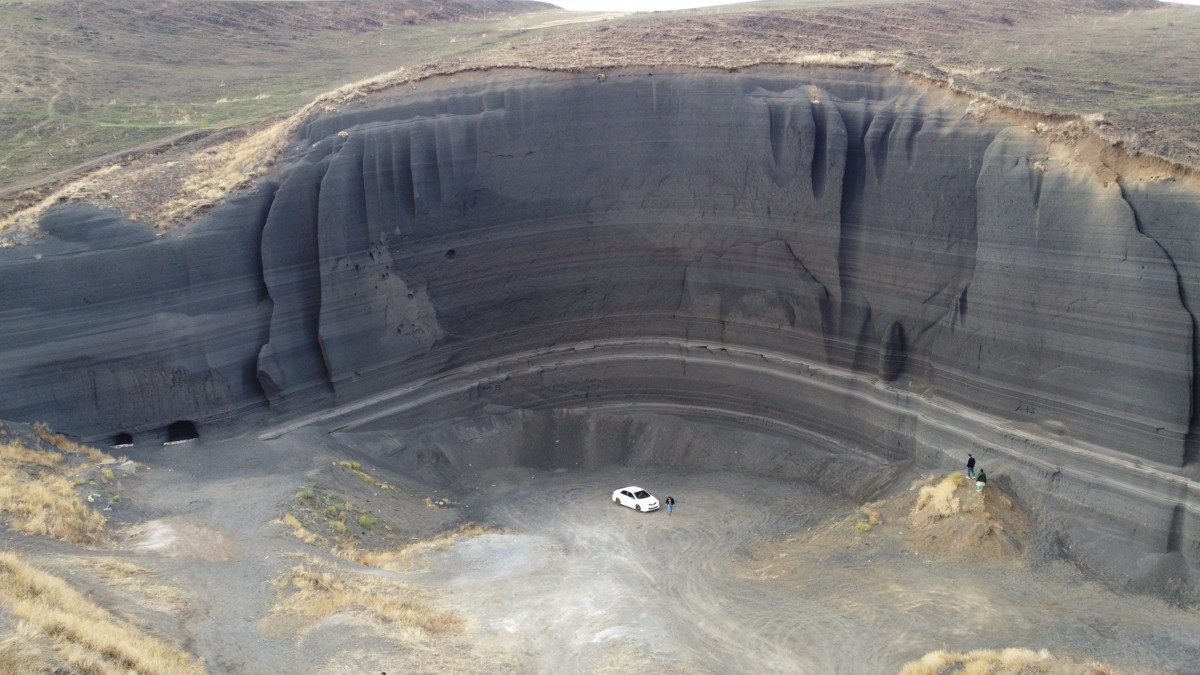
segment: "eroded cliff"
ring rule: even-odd
[[[1193,251],[1200,193],[1177,181],[1114,181],[1050,148],[1036,132],[1001,116],[980,117],[966,99],[881,72],[764,69],[740,73],[623,71],[596,76],[518,72],[466,74],[428,82],[311,119],[272,179],[185,232],[161,236],[116,218],[77,207],[47,217],[41,244],[2,252],[0,306],[5,326],[0,417],[43,420],[88,438],[123,432],[152,437],[176,418],[215,424],[252,413],[276,421],[308,413],[334,427],[366,432],[490,416],[508,421],[551,413],[576,447],[596,447],[596,433],[645,445],[631,424],[615,433],[611,415],[630,411],[762,431],[813,452],[853,455],[864,469],[946,464],[973,449],[1063,521],[1056,526],[1108,575],[1154,589],[1164,579],[1190,584],[1200,564],[1200,498],[1196,489],[1194,301],[1200,276]],[[594,423],[562,425],[562,415],[592,417]],[[664,445],[685,432],[662,424]],[[675,449],[663,448],[664,461],[689,461]]]

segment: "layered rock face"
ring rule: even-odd
[[[157,237],[112,217],[70,208],[47,218],[45,243],[2,254],[0,304],[5,327],[0,416],[47,421],[84,436],[153,432],[178,418],[211,423],[262,410],[265,415],[317,414],[333,427],[376,431],[515,411],[607,416],[604,423],[567,425],[577,446],[595,448],[597,428],[612,445],[621,442],[609,416],[635,410],[792,439],[799,450],[854,455],[864,467],[943,466],[974,452],[1064,519],[1060,529],[1116,576],[1189,583],[1200,563],[1200,511],[1193,444],[1196,356],[1191,300],[1200,293],[1194,230],[1200,222],[1200,192],[1173,182],[1106,183],[1085,166],[1054,159],[1036,134],[998,118],[979,120],[961,98],[878,73],[770,69],[738,73],[627,71],[596,76],[517,73],[472,74],[434,81],[310,120],[272,182],[220,209],[186,233]],[[664,461],[686,463],[686,453],[664,448]]]

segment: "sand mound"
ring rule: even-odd
[[[1078,661],[1056,656],[1045,650],[1036,651],[1018,648],[1009,648],[1000,650],[975,650],[965,653],[942,650],[931,652],[920,659],[906,664],[900,671],[901,675],[938,675],[944,673],[1011,675],[1118,675],[1120,671],[1099,663]]]
[[[860,506],[854,513],[802,534],[797,533],[787,539],[785,545],[815,551],[844,550],[866,545],[895,549],[903,548],[924,558],[966,562],[1000,562],[1017,560],[1023,557],[1030,530],[1029,521],[1009,496],[993,482],[982,491],[977,491],[975,482],[960,474],[922,476],[903,493]]]
[[[1025,541],[1029,531],[1029,523],[1010,497],[992,482],[982,491],[977,491],[974,482],[966,480],[961,474],[951,474],[940,479],[930,478],[921,486],[909,515],[911,528],[906,542],[915,551],[923,555],[985,561],[1015,560],[1023,554]]]

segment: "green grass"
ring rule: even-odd
[[[222,129],[256,122],[297,109],[322,92],[380,72],[434,62],[499,43],[502,33],[511,32],[523,24],[512,19],[435,23],[358,32],[307,26],[293,30],[283,26],[267,36],[234,29],[221,33],[185,25],[161,28],[147,22],[130,26],[102,11],[84,25],[68,12],[47,11],[58,6],[55,2],[4,6],[7,27],[0,29],[0,56],[7,64],[0,72],[0,188],[43,176],[142,144],[199,129]]]
[[[1168,7],[1107,18],[1064,19],[985,39],[963,39],[953,47],[963,62],[991,66],[986,72],[957,79],[959,83],[1024,106],[1053,113],[1102,113],[1107,121],[1125,129],[1151,133],[1142,140],[1146,148],[1166,157],[1185,159],[1200,152],[1200,136],[1196,121],[1200,119],[1200,52],[1200,11],[1196,8]]]
[[[365,536],[378,528],[377,535],[390,536],[391,530],[381,518],[367,509],[357,506],[342,495],[320,487],[315,486],[296,493],[281,521],[292,529],[296,537],[313,545],[325,545],[346,548],[354,545],[358,537]]]
[[[1076,111],[1097,108],[1153,107],[1167,100],[1171,105],[1200,103],[1200,90],[1195,86],[1200,79],[1200,11],[1177,11],[1166,9],[1103,19],[1066,19],[989,40],[964,40],[958,47],[968,60],[997,67],[999,71],[978,76],[977,81],[997,90],[1032,98],[1057,111]]]

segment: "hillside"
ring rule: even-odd
[[[737,68],[760,63],[879,66],[930,78],[1007,106],[1076,117],[1121,151],[1164,158],[1182,171],[1200,164],[1200,51],[1200,9],[1141,0],[962,2],[934,0],[925,2],[769,2],[681,12],[623,15],[578,15],[524,2],[442,3],[228,2],[186,1],[166,4],[43,2],[5,4],[6,26],[0,29],[0,54],[8,63],[0,93],[0,218],[38,203],[86,171],[179,145],[200,147],[226,137],[213,134],[298,110],[321,92],[379,73],[389,73],[382,81],[404,82],[438,73],[512,65],[558,70],[598,69],[617,66],[693,66]],[[190,210],[162,212],[163,203],[181,195],[157,183],[156,193],[131,197],[137,206],[108,205],[143,220],[187,218]],[[253,165],[242,167],[241,186],[261,170]]]

